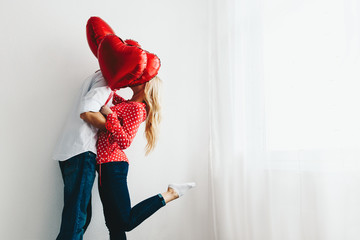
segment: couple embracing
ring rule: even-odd
[[[101,70],[89,76],[83,84],[76,103],[71,111],[54,151],[53,158],[59,162],[64,184],[64,203],[60,231],[56,240],[81,240],[91,218],[91,192],[97,171],[99,192],[106,224],[111,240],[126,239],[126,232],[131,230],[169,202],[178,198],[195,185],[194,183],[170,184],[165,192],[157,194],[131,207],[127,183],[127,177],[129,161],[123,150],[130,146],[136,134],[141,123],[145,122],[145,135],[147,140],[146,153],[150,152],[155,146],[157,138],[157,130],[160,120],[159,88],[161,83],[160,79],[156,76],[149,81],[130,87],[134,93],[130,100],[126,100],[115,93],[112,100],[113,106],[109,107],[104,104],[111,92],[101,72]]]

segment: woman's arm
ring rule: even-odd
[[[116,105],[126,100],[123,98],[115,92],[113,96],[113,98],[112,102],[115,106]]]
[[[123,115],[121,124],[118,118],[117,113],[112,112],[109,108],[104,106],[101,111],[106,117],[106,125],[105,123],[106,128],[112,135],[113,139],[117,142],[121,149],[125,149],[129,147],[135,136],[141,123],[143,122],[143,110],[135,106],[131,106],[128,110],[128,114]]]

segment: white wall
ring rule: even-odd
[[[145,158],[143,152],[145,141],[140,132],[127,152],[131,163],[128,180],[133,204],[147,197],[165,190],[169,182],[196,181],[199,186],[183,198],[166,206],[128,235],[130,239],[154,239],[158,240],[179,239],[195,240],[210,239],[208,234],[207,169],[208,145],[208,99],[207,64],[208,8],[206,0],[188,0],[178,1],[160,0],[148,1],[144,0],[126,1],[79,1],[69,0],[55,1],[35,0],[31,1],[3,0],[0,4],[1,35],[0,42],[0,66],[2,75],[0,92],[1,116],[0,152],[1,156],[0,239],[13,240],[42,240],[55,239],[59,229],[62,206],[62,180],[57,162],[51,160],[51,153],[67,114],[83,80],[98,68],[98,64],[87,45],[85,33],[85,23],[90,16],[100,16],[109,23],[119,36],[125,39],[132,38],[140,42],[146,50],[157,53],[163,63],[159,75],[164,81],[163,108],[164,118],[162,123],[160,141],[158,147],[149,157]],[[93,219],[84,239],[95,240],[108,238],[96,184],[93,190]]]

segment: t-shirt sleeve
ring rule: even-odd
[[[104,105],[111,92],[110,88],[106,86],[102,87],[98,87],[90,90],[86,95],[81,98],[80,109],[78,110],[80,110],[79,114],[83,113],[84,112],[99,112],[100,108]]]

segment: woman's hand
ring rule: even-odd
[[[110,114],[114,112],[107,106],[105,105],[101,107],[100,111],[104,116],[108,116],[106,115]]]

